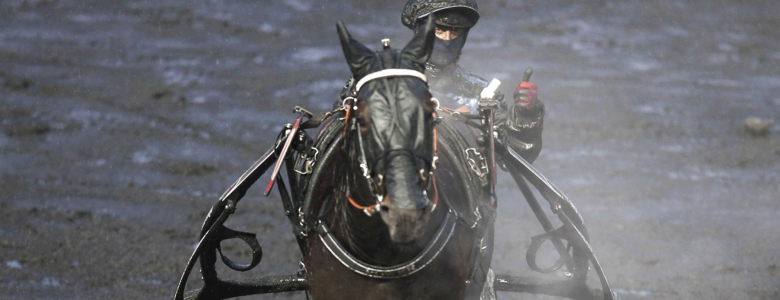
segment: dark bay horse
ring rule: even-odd
[[[434,19],[430,16],[403,50],[390,49],[389,41],[383,40],[383,50],[373,52],[351,37],[341,21],[337,27],[342,47],[353,77],[348,84],[341,106],[317,118],[298,106],[292,111],[300,115],[294,124],[285,125],[273,146],[228,189],[211,209],[202,226],[200,239],[188,261],[178,285],[174,299],[184,299],[187,280],[196,261],[200,261],[203,287],[187,295],[185,299],[210,300],[257,294],[305,290],[315,299],[495,299],[494,290],[537,293],[580,299],[592,299],[593,295],[586,283],[590,262],[598,274],[604,299],[616,299],[589,243],[583,220],[568,198],[522,157],[493,135],[492,113],[496,102],[487,96],[480,115],[463,116],[441,107],[429,91],[424,69],[434,47]],[[276,162],[265,195],[276,185],[303,257],[301,272],[287,276],[270,276],[240,281],[219,279],[215,265],[219,256],[230,269],[243,272],[254,268],[262,258],[262,249],[255,234],[228,229],[224,224],[248,189]],[[489,163],[498,153],[546,232],[533,238],[525,257],[531,269],[544,273],[555,272],[565,265],[573,278],[555,282],[541,282],[535,279],[493,274],[490,270],[496,207]],[[252,262],[240,265],[221,254],[220,242],[229,239],[241,239],[252,249]],[[548,238],[561,256],[554,266],[541,269],[536,263],[536,252]],[[551,205],[551,209],[564,225],[556,229],[551,224],[524,180],[529,181]],[[320,127],[316,142],[303,130]],[[289,192],[279,171],[285,165],[290,187]],[[460,133],[475,129],[480,132],[467,139]]]
[[[402,50],[391,49],[388,45],[375,53],[352,38],[341,21],[337,26],[342,47],[357,86],[357,92],[344,103],[346,112],[323,126],[315,143],[322,157],[311,176],[302,181],[305,191],[304,220],[317,230],[307,236],[303,260],[310,294],[315,299],[463,299],[467,294],[467,281],[476,273],[474,265],[477,255],[492,255],[492,219],[486,216],[484,194],[479,187],[479,180],[468,171],[463,152],[466,147],[464,140],[447,122],[437,117],[438,102],[432,98],[423,74],[425,63],[430,56],[434,41],[434,22],[430,19]]]

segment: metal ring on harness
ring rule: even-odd
[[[437,98],[433,97],[430,100],[436,103],[435,111],[439,111],[441,110],[441,106],[439,100]]]
[[[350,118],[350,113],[352,109],[352,106],[356,105],[357,99],[358,98],[352,97],[346,97],[342,102],[342,108],[343,106],[346,113],[345,118],[345,122],[342,136],[346,136],[347,126],[348,122]],[[352,100],[352,104],[347,104],[347,100]]]
[[[357,98],[350,96],[345,98],[342,101],[342,107],[346,107],[346,102],[350,100],[353,100],[353,103],[356,99],[357,101]]]

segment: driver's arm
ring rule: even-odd
[[[497,113],[496,120],[498,127],[499,138],[527,161],[533,163],[540,153],[542,146],[542,138],[543,122],[545,111],[544,103],[536,97],[536,85],[529,82],[523,82],[517,88],[511,100],[505,102],[501,107],[503,112]]]

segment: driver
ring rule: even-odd
[[[486,79],[463,69],[458,63],[470,30],[480,20],[476,0],[409,0],[402,11],[402,21],[405,26],[416,31],[423,25],[423,19],[433,12],[436,18],[436,40],[431,58],[426,64],[426,74],[432,94],[441,102],[442,106],[461,112],[477,113],[477,104],[481,92],[489,83]],[[521,82],[517,86],[513,95],[513,101],[506,102],[502,93],[495,93],[501,104],[495,116],[500,139],[532,164],[540,153],[542,146],[542,133],[545,108],[543,102],[537,98],[537,86],[529,82]],[[354,81],[351,77],[333,106],[337,108],[353,89]]]
[[[430,88],[436,98],[441,101],[442,106],[451,108],[461,112],[477,113],[477,104],[481,91],[490,83],[486,79],[463,69],[458,63],[470,30],[480,20],[476,0],[409,0],[402,13],[402,21],[405,26],[416,31],[422,26],[424,18],[433,12],[436,18],[436,40],[431,58],[426,65],[426,74]],[[537,98],[537,86],[529,82],[522,82],[517,86],[510,103],[505,103],[503,94],[496,93],[501,105],[496,114],[496,121],[500,138],[528,161],[532,163],[538,156],[542,146],[541,136],[544,113],[544,103]]]

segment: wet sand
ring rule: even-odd
[[[322,2],[306,0],[262,1],[124,1],[8,0],[0,2],[0,268],[0,299],[168,299],[193,248],[204,216],[220,194],[268,148],[282,125],[295,119],[289,110],[297,104],[319,113],[328,109],[349,74],[335,32],[335,21],[343,19],[355,37],[376,49],[384,36],[400,48],[412,35],[399,21],[403,1],[374,4],[345,0]],[[527,66],[535,67],[533,79],[547,108],[543,150],[535,165],[575,203],[590,229],[591,241],[612,285],[622,299],[780,299],[780,34],[780,7],[772,1],[688,1],[482,1],[480,22],[471,32],[460,63],[472,72],[502,80],[502,91],[509,94]],[[299,253],[276,193],[266,199],[257,187],[242,200],[228,227],[257,233],[266,256],[255,270],[239,274],[220,268],[224,277],[235,278],[294,273],[298,268]],[[497,272],[531,276],[523,256],[532,236],[542,231],[508,174],[499,175],[499,220],[494,267]],[[743,119],[753,116],[775,121],[767,136],[753,136],[744,129]],[[224,247],[231,256],[249,260],[249,251],[237,243]],[[244,299],[305,299],[300,292]],[[549,299],[553,298],[501,293],[501,299]]]

